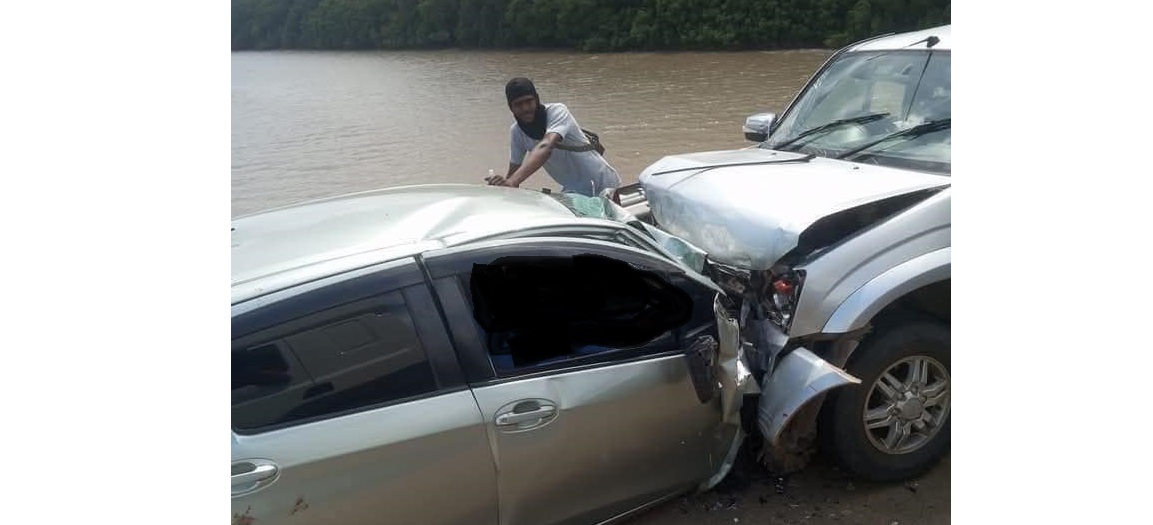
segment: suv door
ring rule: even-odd
[[[735,429],[723,425],[719,399],[699,399],[685,354],[685,345],[704,336],[718,337],[713,309],[714,289],[686,277],[682,270],[664,259],[602,241],[563,239],[505,240],[496,245],[426,254],[426,263],[450,323],[453,336],[492,439],[497,464],[501,523],[509,525],[593,524],[706,482],[721,466],[737,437]],[[511,346],[513,334],[487,332],[474,316],[473,265],[488,265],[503,257],[571,258],[590,254],[606,256],[655,271],[667,281],[675,280],[693,301],[689,321],[648,341],[623,347],[586,345],[538,362],[520,363]],[[570,305],[542,304],[545,310],[561,310]]]
[[[497,522],[495,470],[483,420],[472,395],[465,384],[440,315],[414,259],[239,313],[234,307],[233,328],[232,499],[233,523],[376,524],[384,522],[474,525]]]

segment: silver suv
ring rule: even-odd
[[[852,473],[879,480],[908,478],[932,466],[949,448],[950,420],[951,30],[946,26],[904,34],[883,36],[846,47],[832,55],[781,114],[755,114],[746,121],[744,135],[759,144],[748,149],[669,156],[646,168],[636,186],[621,189],[614,198],[637,216],[707,253],[707,273],[740,303],[738,314],[752,368],[764,391],[758,401],[758,430],[763,440],[762,454],[768,466],[785,472],[802,466],[818,441]]]

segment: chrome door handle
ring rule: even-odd
[[[253,490],[265,482],[273,479],[278,474],[278,467],[269,461],[261,460],[238,461],[232,464],[231,482],[233,495]]]
[[[538,408],[531,411],[516,413],[516,412],[501,414],[496,417],[496,424],[499,426],[509,426],[531,421],[538,420],[553,415],[556,411],[556,407],[552,405],[543,405]]]

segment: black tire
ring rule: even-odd
[[[866,402],[877,403],[880,392],[870,402],[869,395],[875,381],[889,368],[907,358],[917,356],[930,358],[943,366],[946,373],[950,374],[950,334],[948,326],[936,322],[916,318],[886,326],[868,338],[851,356],[847,368],[850,373],[861,379],[861,384],[842,387],[831,391],[822,409],[818,434],[822,449],[848,473],[870,481],[887,482],[906,480],[922,474],[933,467],[948,450],[950,443],[951,412],[946,411],[938,431],[917,449],[898,454],[886,453],[873,444],[866,432],[863,419]],[[902,365],[893,370],[894,377],[908,370],[908,365]],[[874,436],[889,429],[874,430]]]

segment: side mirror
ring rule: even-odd
[[[743,128],[745,139],[755,142],[763,142],[767,140],[771,126],[775,118],[775,113],[759,113],[748,117]]]

